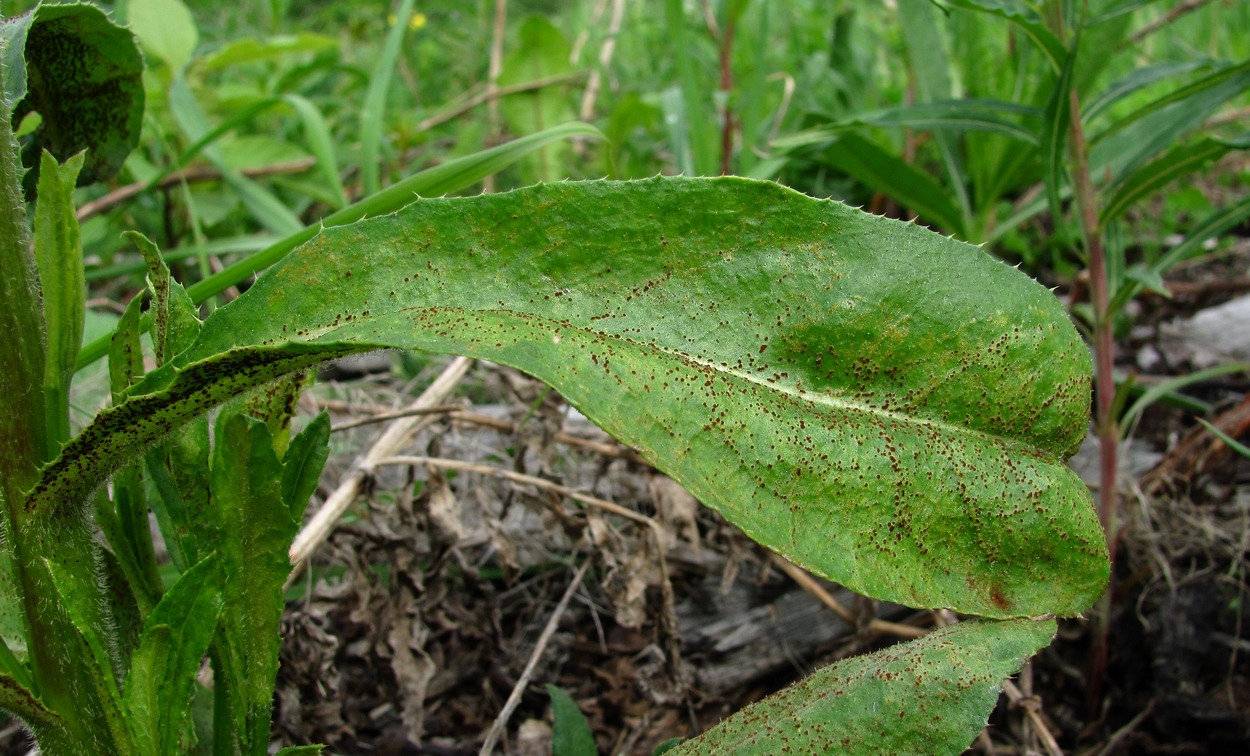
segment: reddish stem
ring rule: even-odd
[[[721,166],[721,175],[730,175],[732,167],[731,162],[732,156],[734,119],[729,104],[729,95],[732,89],[733,83],[731,64],[731,55],[735,24],[731,18],[726,24],[720,40],[720,64],[721,78],[720,87],[724,95],[725,102],[722,123]]]
[[[1113,371],[1114,361],[1114,345],[1107,270],[1096,201],[1089,172],[1087,147],[1084,136],[1077,93],[1073,89],[1070,93],[1070,130],[1074,188],[1077,207],[1080,214],[1088,253],[1094,332],[1096,411],[1095,423],[1100,449],[1100,486],[1098,511],[1107,541],[1112,570],[1107,590],[1101,599],[1089,661],[1089,702],[1092,713],[1096,714],[1106,670],[1112,589],[1114,585],[1118,499],[1117,460],[1118,428],[1114,412],[1115,388]]]

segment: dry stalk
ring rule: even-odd
[[[1024,710],[1035,732],[1049,756],[1063,756],[1063,753],[1040,712],[1040,700],[1033,696],[1025,696],[1011,680],[1003,680],[1003,689],[1011,703],[1018,706]]]
[[[588,121],[592,118],[597,97],[601,87],[602,71],[607,70],[613,57],[617,39],[622,23],[625,4],[623,0],[613,0],[612,11],[606,37],[600,49],[598,61],[600,67],[593,69],[590,73],[579,110],[579,116],[581,120]]]
[[[531,81],[504,87],[495,86],[473,95],[441,112],[419,122],[416,128],[418,132],[427,131],[456,118],[478,106],[489,101],[493,102],[505,96],[538,90],[553,85],[574,82],[582,76],[579,72],[545,77]]]
[[[372,474],[381,459],[391,456],[408,441],[417,430],[430,421],[430,416],[418,416],[399,419],[387,428],[365,455],[357,461],[342,479],[335,490],[299,533],[292,544],[289,554],[294,567],[293,576],[315,548],[327,538],[342,515],[355,500],[363,484]],[[430,408],[440,404],[450,395],[473,363],[472,358],[456,357],[435,380],[408,408],[413,410]]]
[[[488,115],[488,142],[495,139],[501,130],[498,92],[498,80],[502,70],[503,50],[507,16],[507,0],[494,0],[494,21],[486,91]],[[484,193],[491,193],[495,190],[494,175],[490,174],[483,179]]]
[[[571,598],[580,586],[587,571],[593,561],[593,556],[584,561],[549,618],[533,650],[521,675],[514,686],[504,706],[494,721],[479,752],[480,756],[488,756],[493,753],[495,747],[530,680],[568,605]]]
[[[814,578],[802,568],[773,553],[771,560],[801,587],[813,596],[823,605],[854,629],[857,624],[854,614],[843,605]],[[902,638],[913,639],[927,634],[928,630],[904,624],[873,618],[867,628],[871,632],[892,635]]]
[[[76,217],[81,222],[107,211],[151,188],[165,188],[178,185],[184,182],[190,183],[221,180],[221,173],[214,169],[201,166],[195,166],[168,174],[154,184],[139,182],[122,186],[95,200],[85,203],[77,210]],[[243,169],[239,173],[250,178],[302,172],[314,166],[316,161],[312,156],[284,163]]]
[[[338,432],[370,424],[396,419],[423,416],[449,414],[457,411],[459,407],[452,405],[442,405],[433,407],[412,407],[402,410],[391,412],[384,412],[334,425],[330,432]]]

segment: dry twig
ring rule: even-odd
[[[399,419],[389,427],[362,458],[354,464],[335,490],[294,539],[289,554],[295,568],[293,576],[315,548],[327,538],[342,515],[354,501],[364,482],[372,474],[380,459],[393,455],[421,427],[430,421],[428,415]],[[414,410],[433,407],[443,402],[452,392],[473,363],[472,358],[456,357],[443,372],[409,407]]]
[[[1004,680],[1002,688],[1013,705],[1017,705],[1023,708],[1038,737],[1049,756],[1063,756],[1063,753],[1040,712],[1040,702],[1036,697],[1024,695],[1011,680]]]
[[[520,677],[514,686],[504,706],[490,728],[483,746],[479,752],[480,756],[489,756],[493,751],[509,720],[529,682],[538,663],[557,627],[560,619],[564,613],[571,598],[580,586],[594,558],[586,558],[549,618]]]
[[[496,467],[450,459],[413,456],[395,456],[375,460],[375,466],[394,464],[405,465],[421,465],[501,477],[519,483],[558,493],[598,509],[635,521],[648,527],[655,539],[663,607],[662,614],[665,634],[668,640],[669,664],[678,683],[684,686],[685,676],[680,663],[680,651],[674,596],[664,548],[663,532],[658,522],[652,518],[609,501],[598,498],[548,480]]]
[[[789,577],[850,626],[854,628],[857,624],[854,614],[843,605],[808,573],[800,567],[775,554],[771,558]],[[870,632],[886,634],[909,639],[917,638],[927,634],[928,630],[904,624],[873,618],[867,627]]]

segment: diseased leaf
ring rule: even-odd
[[[86,4],[44,5],[37,8],[25,42],[25,59],[28,87],[25,98],[16,108],[17,119],[32,111],[40,114],[43,120],[22,152],[33,169],[41,152],[45,148],[61,161],[87,149],[86,163],[78,179],[80,185],[112,178],[138,142],[144,108],[143,63],[131,32],[114,24],[101,9]]]
[[[105,412],[48,470],[27,503],[36,509],[71,496],[82,468],[160,436],[164,425],[203,410],[242,388],[347,352],[390,346],[479,356],[523,369],[552,384],[574,405],[762,543],[816,572],[876,598],[996,617],[1079,614],[1102,592],[1108,573],[1105,543],[1087,489],[1063,463],[1085,436],[1089,405],[1090,357],[1061,306],[1044,288],[972,246],[762,182],[725,178],[560,184],[468,199],[423,200],[392,216],[327,231],[264,276],[245,294],[207,319],[195,346],[136,386],[128,404]],[[128,429],[122,442],[108,432]]]
[[[169,269],[156,245],[136,230],[124,233],[140,250],[148,267],[147,284],[151,299],[151,311],[154,315],[154,327],[152,335],[157,366],[162,365],[171,357],[184,349],[192,343],[199,328],[199,321],[194,303],[189,298],[181,284],[172,278]]]
[[[1054,622],[1015,621],[968,621],[938,630],[921,638],[868,655],[857,656],[823,668],[778,693],[739,711],[699,737],[685,742],[668,752],[675,754],[718,753],[751,754],[805,753],[922,754],[962,753],[984,727],[1000,692],[1002,679],[1017,672],[1026,659],[1051,641],[1056,627]]]
[[[220,529],[217,541],[225,578],[221,596],[230,609],[222,618],[218,648],[228,680],[235,730],[244,754],[264,754],[269,741],[271,712],[280,641],[278,629],[283,608],[282,586],[291,568],[286,555],[298,526],[281,497],[281,464],[277,459],[269,430],[263,422],[238,414],[223,412],[215,425],[211,490]]]

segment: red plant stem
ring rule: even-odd
[[[1095,628],[1089,663],[1089,703],[1094,713],[1100,700],[1102,683],[1106,671],[1111,597],[1114,581],[1118,501],[1117,460],[1118,427],[1114,413],[1115,388],[1113,371],[1114,359],[1114,344],[1109,303],[1109,288],[1105,256],[1095,197],[1089,173],[1087,145],[1084,136],[1077,93],[1070,91],[1070,130],[1074,188],[1077,207],[1080,213],[1089,260],[1094,333],[1096,408],[1095,424],[1100,448],[1100,486],[1098,511],[1107,541],[1112,570],[1108,587],[1099,603],[1099,617]]]
[[[733,80],[731,64],[731,55],[735,24],[731,18],[726,24],[720,40],[720,48],[719,52],[721,76],[720,88],[724,94],[725,101],[722,123],[721,165],[721,175],[729,175],[732,170],[733,126],[734,119],[729,104],[729,94],[733,85]]]

